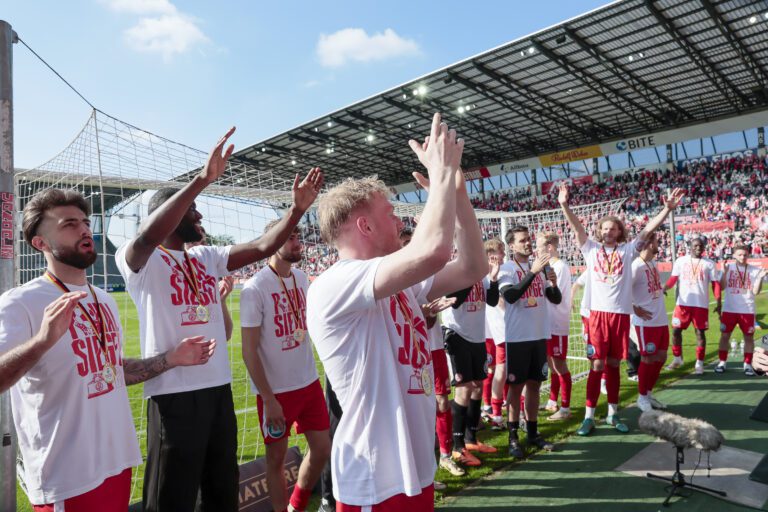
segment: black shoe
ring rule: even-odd
[[[520,459],[524,457],[524,453],[520,444],[519,440],[517,436],[511,437],[510,435],[508,450],[509,455],[516,458]]]
[[[549,451],[553,451],[554,445],[545,439],[540,435],[528,439],[528,445],[535,447],[542,450]]]

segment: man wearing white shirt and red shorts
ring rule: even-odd
[[[714,262],[703,257],[705,242],[704,238],[694,238],[690,243],[690,254],[677,259],[674,263],[671,275],[664,288],[665,292],[679,282],[678,295],[672,321],[673,333],[672,351],[674,358],[667,369],[677,369],[683,364],[682,351],[682,332],[693,322],[697,342],[695,370],[695,374],[702,374],[704,369],[704,362],[706,347],[706,337],[705,332],[709,326],[709,294],[708,289],[711,283],[715,298],[719,300],[721,295],[720,285],[717,271]]]
[[[630,316],[633,310],[631,263],[643,247],[651,233],[663,223],[670,211],[676,207],[683,195],[683,191],[679,188],[669,192],[663,210],[646,225],[633,242],[627,242],[627,229],[621,220],[613,216],[604,217],[597,222],[597,241],[590,240],[582,223],[568,206],[569,194],[567,184],[560,185],[558,200],[569,224],[575,232],[589,271],[590,285],[590,311],[587,355],[593,363],[588,376],[585,418],[576,434],[584,436],[591,434],[595,427],[595,411],[600,393],[600,380],[602,372],[606,370],[606,381],[608,408],[607,423],[623,434],[630,431],[618,416],[618,406],[620,377],[619,368],[620,361],[628,356]]]
[[[127,386],[146,381],[176,366],[205,364],[214,352],[215,342],[198,337],[184,339],[171,350],[147,359],[130,359],[123,356],[124,343],[118,307],[111,295],[87,283],[86,270],[98,259],[90,225],[90,209],[82,195],[72,190],[48,189],[32,197],[23,211],[22,231],[27,244],[44,255],[48,266],[45,274],[7,292],[0,297],[0,394],[10,388],[14,422],[23,463],[20,474],[25,490],[34,510],[41,512],[124,512],[128,508],[131,486],[131,469],[142,461],[127,395]]]
[[[318,209],[319,227],[324,240],[338,249],[340,260],[315,279],[308,292],[307,317],[309,332],[344,412],[335,435],[331,454],[334,494],[338,511],[426,511],[434,509],[434,470],[435,408],[433,367],[427,328],[419,305],[472,285],[484,277],[488,269],[479,228],[459,166],[464,142],[435,115],[429,137],[421,144],[413,140],[408,142],[428,172],[429,178],[414,172],[415,179],[430,192],[411,243],[401,248],[399,234],[403,226],[388,198],[390,193],[385,184],[374,177],[344,180],[321,197]],[[455,234],[456,258],[450,262]]]
[[[638,388],[639,396],[637,402],[638,408],[644,412],[653,409],[665,409],[665,406],[655,399],[652,392],[666,358],[669,345],[669,327],[662,286],[655,258],[658,253],[658,241],[654,232],[648,239],[639,257],[632,262],[633,313],[630,320],[635,329],[641,358],[638,370]]]
[[[240,296],[240,315],[242,330],[242,348],[243,358],[251,378],[252,390],[256,395],[262,436],[265,442],[267,466],[266,477],[270,497],[274,511],[305,511],[313,489],[330,454],[329,417],[306,326],[306,295],[309,285],[307,274],[292,265],[302,260],[302,246],[298,225],[284,244],[270,258],[268,264],[245,283]],[[284,467],[291,427],[294,423],[307,440],[308,450],[300,466],[297,480],[289,500],[287,494]],[[277,224],[276,220],[266,225],[265,234]]]
[[[750,249],[745,245],[737,245],[733,250],[734,263],[727,263],[722,274],[720,285],[724,296],[724,301],[717,300],[716,309],[720,316],[721,328],[721,334],[718,353],[719,361],[714,371],[722,374],[726,369],[726,363],[728,355],[728,345],[731,334],[738,324],[744,337],[744,358],[743,371],[748,376],[754,376],[755,372],[752,366],[752,359],[754,350],[755,310],[755,298],[760,292],[763,278],[768,274],[767,270],[748,264]]]

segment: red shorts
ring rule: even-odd
[[[669,347],[669,330],[668,326],[634,326],[637,334],[638,346],[641,356],[652,356],[661,351],[667,351]]]
[[[380,503],[370,506],[363,507],[355,505],[347,505],[337,501],[336,506],[336,512],[362,512],[363,510],[373,512],[400,512],[411,511],[428,512],[434,510],[434,485],[431,484],[427,487],[423,488],[421,494],[414,496],[408,496],[402,493],[391,497]]]
[[[674,310],[672,321],[672,327],[686,330],[692,321],[695,329],[702,330],[708,330],[708,320],[709,312],[707,308],[677,305]]]
[[[257,406],[262,436],[266,445],[290,436],[291,427],[295,422],[298,435],[307,431],[323,431],[329,429],[329,418],[322,388],[318,379],[306,387],[291,391],[279,393],[275,395],[282,408],[286,427],[282,435],[274,437],[266,432],[267,428],[264,413],[264,404],[261,395],[257,395]]]
[[[630,325],[630,316],[625,314],[596,311],[592,310],[590,314],[589,323],[589,337],[587,343],[587,357],[591,359],[604,360],[608,358],[619,359],[626,359],[628,352]]]
[[[738,325],[743,334],[753,334],[755,331],[755,314],[748,314],[728,312],[723,312],[720,317],[721,324],[720,327],[721,332],[727,333],[731,333],[735,328]]]
[[[69,512],[126,512],[130,501],[132,468],[128,468],[119,474],[106,479],[97,487],[83,494],[69,498],[56,504],[33,505],[33,511],[38,512],[54,512],[54,510],[65,510]]]
[[[585,317],[583,316],[581,317],[582,323],[582,334],[584,342],[587,343],[589,338],[589,317]]]
[[[485,342],[486,346],[486,351],[488,355],[487,361],[489,368],[495,366],[496,362],[496,353],[494,340],[491,338],[486,338]]]
[[[566,359],[568,350],[568,336],[553,335],[547,342],[547,356],[550,357],[560,359]]]
[[[449,395],[451,391],[450,378],[448,367],[447,357],[444,349],[440,349],[432,351],[432,364],[433,362],[435,393],[437,395]]]
[[[496,364],[499,365],[506,363],[506,350],[505,343],[495,346],[495,356]]]

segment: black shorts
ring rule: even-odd
[[[488,358],[484,341],[476,343],[468,341],[451,329],[446,329],[444,335],[445,350],[449,357],[453,373],[452,385],[460,384],[472,381],[479,381],[484,380],[487,376],[487,364]]]
[[[534,340],[536,341],[514,342],[506,342],[506,360],[507,382],[511,384],[522,384],[528,380],[532,381],[543,382],[547,380],[549,371],[546,350],[546,340]]]

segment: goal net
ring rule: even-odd
[[[93,234],[99,253],[98,261],[88,271],[91,282],[111,292],[119,306],[124,335],[124,347],[126,357],[140,357],[138,314],[114,262],[115,250],[134,236],[140,223],[147,215],[148,200],[157,189],[170,186],[181,187],[204,165],[207,153],[161,137],[94,110],[83,129],[61,153],[39,167],[16,173],[16,206],[19,213],[33,195],[49,187],[78,189],[91,204]],[[243,242],[257,238],[270,220],[280,217],[291,201],[292,175],[280,173],[232,158],[224,176],[197,198],[197,209],[202,215],[208,244],[221,245]],[[232,387],[238,425],[238,455],[240,464],[263,455],[255,398],[250,391],[248,374],[242,360],[239,321],[239,291],[246,280],[261,268],[264,262],[235,271],[236,288],[227,301],[235,327],[231,340],[218,348],[228,350],[233,377]],[[544,229],[560,234],[563,256],[575,271],[583,265],[575,240],[559,211],[512,213],[476,210],[485,238],[500,237],[513,224],[525,224],[534,234]],[[314,211],[306,213],[301,230],[305,251],[301,267],[313,278],[337,260],[336,252],[321,241]],[[16,285],[22,284],[40,275],[45,267],[45,260],[18,237]],[[587,368],[579,318],[578,297],[571,328],[572,340],[569,355],[572,374],[585,373]],[[146,453],[146,404],[142,397],[142,384],[127,388],[142,452]],[[588,226],[603,215],[618,213],[621,201],[575,207],[575,211]],[[396,203],[396,213],[412,225],[413,217],[421,213],[423,204]],[[140,500],[144,469],[142,465],[133,475],[132,501]],[[289,442],[306,451],[302,438],[294,435]],[[296,164],[296,171],[305,174],[311,162],[301,168]],[[318,363],[318,371],[323,381],[323,367]]]

